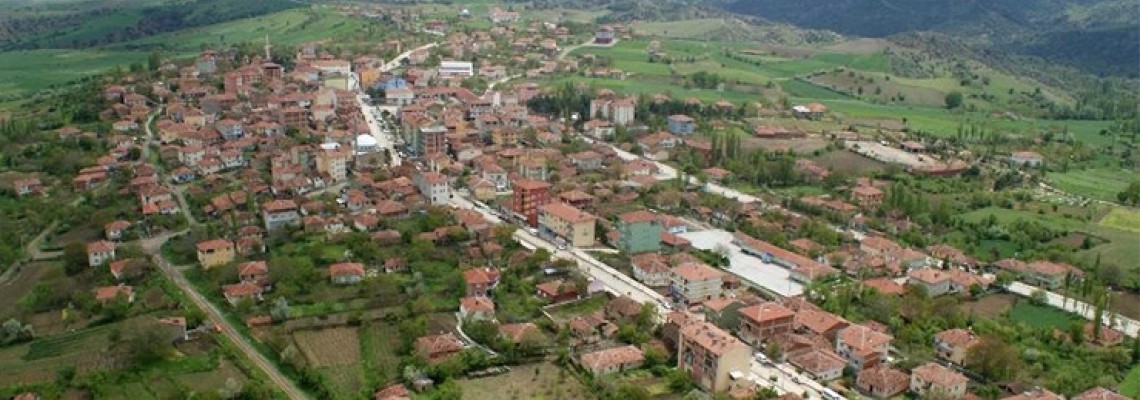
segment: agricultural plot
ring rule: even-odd
[[[1048,306],[1039,306],[1031,304],[1027,301],[1018,301],[1009,312],[1009,319],[1015,323],[1023,323],[1035,328],[1039,328],[1050,329],[1055,328],[1064,330],[1074,323],[1082,322],[1082,319],[1059,309]]]
[[[1101,200],[1116,201],[1116,194],[1125,189],[1135,175],[1135,171],[1107,168],[1099,168],[1095,169],[1076,170],[1060,173],[1052,173],[1045,176],[1049,183],[1066,192]]]
[[[993,319],[998,318],[1008,311],[1018,299],[1016,295],[1008,294],[992,294],[980,298],[974,301],[964,302],[959,305],[967,315],[975,315],[980,317]]]
[[[559,367],[549,363],[517,366],[513,366],[511,371],[502,375],[477,379],[463,379],[458,382],[462,389],[464,399],[481,400],[495,400],[507,398],[528,399],[590,399],[594,397],[580,381]]]
[[[374,323],[362,328],[360,336],[361,342],[361,348],[366,351],[362,356],[370,360],[374,372],[381,376],[376,377],[377,382],[383,384],[395,380],[398,376],[398,367],[400,359],[396,352],[401,340],[399,331],[395,326],[384,323]]]
[[[292,334],[299,350],[306,358],[310,365],[317,367],[343,366],[357,363],[360,359],[360,349],[357,329],[348,327],[306,331],[297,331]]]
[[[261,43],[268,34],[272,42],[276,44],[293,45],[310,41],[335,38],[339,41],[358,39],[376,39],[382,30],[376,25],[362,19],[355,19],[343,16],[332,11],[314,10],[288,10],[262,16],[232,21],[164,34],[130,42],[123,45],[133,48],[143,48],[155,46],[173,46],[170,50],[186,53],[197,53],[204,46],[218,46],[222,44]]]
[[[120,65],[125,69],[130,63],[145,62],[148,52],[89,49],[80,50],[42,49],[25,51],[0,52],[0,101],[21,99],[43,89],[109,70]]]
[[[321,368],[320,372],[325,378],[330,392],[335,399],[355,399],[360,397],[361,393],[366,387],[366,382],[360,368],[355,365],[340,366]]]
[[[1111,210],[1108,214],[1099,221],[1100,226],[1136,233],[1140,233],[1140,212],[1124,208],[1116,207]]]
[[[856,175],[861,175],[881,171],[886,168],[886,164],[851,152],[846,150],[837,150],[812,158],[813,161],[834,171],[842,171]]]

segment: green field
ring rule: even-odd
[[[1136,172],[1121,169],[1097,168],[1098,169],[1072,170],[1062,173],[1052,173],[1045,176],[1049,183],[1066,192],[1101,200],[1117,202],[1116,194],[1124,190],[1130,182],[1140,178],[1136,178]]]
[[[1046,225],[1054,229],[1077,230],[1084,229],[1088,223],[1072,218],[1067,218],[1060,214],[1050,213],[1039,214],[1031,211],[1019,209],[1007,209],[995,206],[991,206],[960,215],[963,220],[969,222],[979,222],[991,215],[995,217],[999,224],[1010,224],[1020,219],[1027,221],[1036,221]]]
[[[1012,322],[1017,323],[1023,323],[1031,327],[1048,329],[1049,328],[1067,329],[1072,323],[1082,322],[1083,320],[1059,309],[1047,306],[1039,306],[1031,304],[1027,301],[1023,300],[1017,303],[1009,312],[1009,317]]]
[[[25,97],[46,88],[106,71],[118,65],[124,67],[135,62],[144,62],[148,55],[144,52],[99,50],[72,50],[49,49],[45,50],[16,51],[0,53],[0,99],[15,99]]]
[[[1133,367],[1123,381],[1118,387],[1118,392],[1123,395],[1130,398],[1140,398],[1140,365]]]
[[[1113,208],[1108,214],[1099,221],[1099,225],[1106,227],[1134,233],[1140,233],[1140,211],[1122,208]]]
[[[342,43],[357,40],[380,40],[380,25],[365,20],[346,17],[329,10],[294,9],[271,14],[159,35],[126,43],[119,47],[143,47],[160,46],[167,47],[175,51],[197,53],[204,47],[254,42],[262,43],[268,35],[271,43],[296,45],[305,42],[321,40],[331,40]]]

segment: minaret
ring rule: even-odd
[[[272,47],[270,43],[268,34],[266,34],[265,39],[264,52],[265,50],[265,58],[266,62],[272,62],[271,51],[271,47]]]

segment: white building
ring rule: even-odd
[[[473,62],[450,61],[442,61],[438,69],[441,77],[457,76],[468,77],[475,75],[474,74]]]
[[[447,177],[436,172],[424,172],[416,175],[416,183],[419,190],[429,200],[431,205],[441,205],[448,204],[451,196],[449,183]]]
[[[355,146],[355,150],[357,154],[366,154],[378,151],[379,147],[379,143],[375,137],[367,134],[361,134],[356,137]]]

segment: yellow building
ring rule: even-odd
[[[366,68],[359,71],[360,81],[362,87],[370,87],[379,81],[381,74],[381,70],[374,68]]]
[[[554,237],[574,246],[589,246],[595,244],[595,224],[597,217],[564,203],[557,202],[542,206],[539,210],[539,230],[541,235]]]
[[[221,239],[216,239],[197,243],[197,257],[199,262],[204,269],[207,269],[228,264],[235,260],[235,247],[232,241]]]

